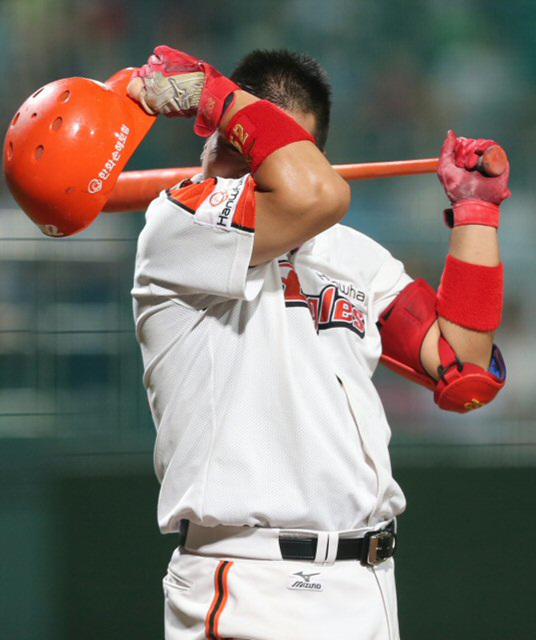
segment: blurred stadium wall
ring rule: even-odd
[[[34,90],[55,79],[76,75],[104,80],[122,67],[141,65],[155,45],[165,43],[207,59],[225,73],[250,49],[284,47],[313,54],[323,63],[334,83],[334,110],[328,154],[334,164],[436,156],[449,127],[461,135],[495,138],[510,152],[513,197],[503,206],[502,253],[506,268],[505,322],[497,337],[509,368],[509,384],[495,403],[482,411],[463,417],[438,412],[429,393],[381,369],[376,376],[393,430],[392,453],[395,472],[408,497],[408,511],[400,520],[401,542],[397,565],[402,637],[411,640],[522,640],[536,637],[531,580],[536,564],[533,544],[536,441],[535,295],[536,200],[531,155],[536,145],[536,5],[530,0],[449,0],[410,0],[382,3],[372,0],[231,0],[227,2],[180,0],[1,0],[0,5],[0,120],[4,132],[18,107]],[[155,516],[158,487],[152,471],[153,428],[141,382],[141,363],[133,332],[130,293],[136,237],[143,224],[143,214],[102,215],[90,229],[70,239],[55,241],[41,235],[18,209],[2,181],[0,199],[0,636],[16,640],[162,638],[160,580],[175,541],[158,534]],[[407,264],[408,271],[437,285],[449,239],[440,214],[446,203],[440,184],[431,176],[353,183],[353,205],[346,222],[377,239]],[[188,122],[158,122],[127,168],[150,168],[196,164],[201,147]]]

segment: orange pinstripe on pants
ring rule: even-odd
[[[205,623],[206,637],[209,640],[222,640],[219,634],[219,620],[227,602],[228,594],[227,579],[229,570],[233,563],[229,561],[221,561],[218,566],[215,573],[215,594],[209,610],[207,614]]]

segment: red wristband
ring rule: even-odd
[[[437,311],[439,315],[452,322],[465,328],[480,331],[493,331],[497,329],[501,322],[503,303],[504,276],[502,263],[495,267],[477,265],[461,261],[448,255],[438,291]]]
[[[255,173],[266,157],[278,149],[297,141],[310,141],[315,143],[315,139],[292,118],[275,105],[267,100],[260,100],[247,106],[236,113],[226,127],[225,134],[226,138],[243,154],[250,164],[252,173]]]
[[[498,205],[480,200],[464,200],[454,204],[452,208],[444,210],[444,218],[446,225],[450,228],[458,226],[473,224],[486,226],[499,227],[500,219],[500,210]]]

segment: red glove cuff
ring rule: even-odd
[[[205,75],[205,83],[201,96],[196,119],[194,126],[194,132],[201,137],[209,137],[217,128],[225,111],[231,106],[234,101],[234,93],[239,87],[233,81],[222,75],[210,65],[203,63],[203,68]]]
[[[444,211],[444,220],[446,225],[450,228],[465,225],[473,224],[493,227],[498,228],[500,221],[500,209],[498,205],[488,202],[480,200],[464,200],[453,204],[453,207]]]
[[[272,103],[266,100],[260,100],[247,106],[236,113],[226,127],[225,136],[244,156],[250,164],[252,173],[255,173],[266,157],[278,149],[298,141],[310,141],[315,143],[315,139],[293,119]]]
[[[461,261],[448,255],[438,291],[437,311],[439,315],[452,322],[468,329],[480,331],[495,331],[501,323],[503,303],[504,274],[502,263],[495,267],[477,265]]]

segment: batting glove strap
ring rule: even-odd
[[[455,203],[452,208],[444,209],[444,220],[446,225],[451,229],[454,227],[473,224],[498,228],[500,223],[500,210],[499,206],[491,203],[479,200],[466,200]]]
[[[209,137],[217,128],[225,111],[232,106],[234,99],[234,92],[239,89],[238,85],[221,74],[215,69],[209,65],[203,63],[205,74],[205,80],[198,107],[197,117],[194,126],[194,132],[201,137]]]

